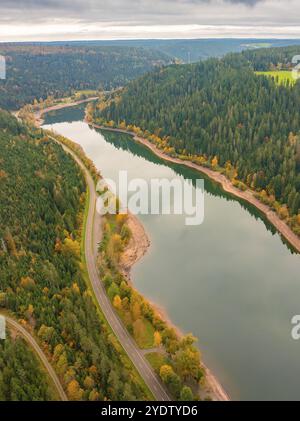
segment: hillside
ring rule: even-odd
[[[300,45],[291,45],[287,47],[275,48],[270,48],[266,50],[262,49],[255,50],[249,51],[244,51],[241,55],[250,63],[254,70],[259,71],[285,70],[290,70],[296,65],[292,63],[293,57],[300,55]],[[297,63],[300,61],[298,59]]]
[[[152,69],[156,66],[166,64],[170,59],[161,52],[150,49],[131,47],[80,47],[13,44],[1,44],[0,49],[0,55],[5,56],[7,65],[7,77],[6,81],[0,80],[0,108],[13,109],[19,108],[25,104],[30,103],[35,99],[45,98],[50,95],[58,98],[68,95],[77,90],[86,90],[103,88],[108,89],[123,86],[129,81]]]
[[[39,130],[29,130],[6,112],[0,110],[0,280],[0,306],[11,312],[29,331],[33,332],[58,374],[70,400],[132,400],[150,398],[147,391],[116,339],[112,334],[102,314],[98,312],[86,283],[84,267],[81,257],[81,237],[86,191],[83,175],[71,157],[64,152],[61,146],[50,140]],[[26,393],[26,381],[20,385],[20,396]],[[12,380],[16,373],[9,371]]]
[[[110,125],[123,126],[134,125],[140,128],[146,137],[154,134],[152,139],[169,153],[200,160],[203,165],[210,166],[225,172],[235,183],[239,183],[242,188],[246,185],[259,192],[262,200],[274,206],[282,218],[287,220],[296,233],[300,234],[300,218],[298,214],[300,206],[300,142],[298,137],[300,128],[300,83],[293,86],[277,85],[273,79],[256,75],[253,70],[258,64],[257,57],[266,56],[264,60],[269,63],[273,60],[266,49],[259,52],[252,52],[228,55],[222,60],[212,59],[192,65],[173,65],[146,75],[132,82],[122,92],[108,97],[105,102],[100,103],[95,112],[95,118],[100,123],[110,121]]]

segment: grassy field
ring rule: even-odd
[[[294,85],[296,82],[296,80],[294,79],[292,71],[267,71],[265,72],[256,72],[257,75],[261,75],[269,77],[272,77],[278,85],[286,85],[289,83],[290,85]]]
[[[148,320],[144,318],[145,319],[140,319],[138,322],[133,324],[133,329],[134,333],[133,334],[134,338],[141,349],[148,349],[153,347],[154,345],[154,329],[152,325]]]
[[[150,364],[157,374],[159,374],[161,366],[166,365],[171,365],[170,362],[170,360],[164,354],[157,352],[152,352],[147,354],[146,353],[146,358]]]
[[[246,47],[250,49],[268,48],[272,47],[272,44],[270,43],[265,43],[261,42],[263,43],[254,43],[246,44],[242,44],[243,47]]]

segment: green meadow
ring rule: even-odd
[[[272,77],[278,85],[287,85],[289,82],[289,84],[294,85],[296,83],[296,79],[294,79],[292,71],[265,71],[263,72],[254,72],[258,75],[263,75],[268,77]]]

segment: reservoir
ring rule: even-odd
[[[300,256],[292,250],[275,230],[255,208],[240,201],[223,191],[221,187],[198,172],[184,167],[163,161],[142,145],[138,144],[128,135],[93,129],[83,122],[84,108],[80,107],[65,109],[47,114],[43,128],[51,129],[81,145],[104,177],[118,180],[119,170],[127,170],[129,179],[142,178],[149,182],[152,178],[183,179],[195,180],[203,177],[205,192],[205,222],[198,226],[185,226],[185,215],[152,215],[140,216],[152,244],[144,258],[135,265],[132,271],[131,279],[136,288],[151,301],[164,310],[172,323],[185,333],[192,332],[197,338],[204,361],[221,383],[232,399],[245,400],[300,400],[300,341],[293,340],[291,334],[292,327],[291,320],[294,315],[300,314]]]

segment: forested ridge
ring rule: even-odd
[[[125,85],[131,80],[152,69],[156,66],[165,64],[170,60],[168,56],[161,52],[150,49],[131,47],[87,47],[55,46],[16,44],[1,44],[0,49],[0,54],[6,57],[7,71],[7,80],[0,80],[0,107],[7,109],[17,109],[28,103],[52,96],[58,98],[71,95],[77,90],[95,90],[99,88],[110,89]]]
[[[254,70],[258,71],[279,70],[288,70],[292,69],[296,65],[293,62],[293,58],[300,55],[300,45],[293,45],[288,47],[274,48],[270,48],[266,50],[262,49],[253,50],[249,51],[245,51],[241,54],[245,59],[249,61]]]
[[[262,56],[266,55],[265,62],[271,66],[273,51],[268,55],[267,49],[239,54],[230,54],[221,60],[213,59],[191,65],[172,65],[145,75],[129,84],[122,92],[109,96],[96,107],[94,117],[98,122],[129,129],[150,139],[166,152],[208,166],[225,173],[234,183],[243,189],[247,186],[257,191],[260,199],[274,207],[282,218],[288,222],[297,234],[300,234],[300,142],[299,138],[300,122],[300,83],[290,86],[278,86],[273,79],[256,75],[254,69],[259,66]],[[280,48],[277,57],[283,54]],[[297,47],[290,49],[295,52]]]
[[[85,282],[80,246],[86,188],[82,173],[69,155],[64,152],[61,146],[50,140],[44,132],[27,128],[6,112],[0,110],[0,307],[7,309],[30,331],[34,334],[57,372],[69,398],[73,400],[114,400],[147,399],[149,394],[103,318],[98,312]],[[27,385],[21,380],[18,385],[20,398],[27,394]],[[6,387],[3,398],[13,394],[14,390],[9,388],[12,383],[5,379]],[[6,373],[19,377],[20,373],[10,370]],[[5,366],[5,361],[0,363]]]

